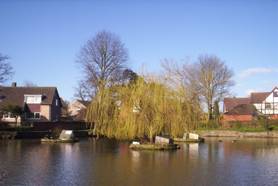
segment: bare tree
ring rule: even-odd
[[[62,106],[61,111],[61,116],[64,118],[68,118],[70,116],[69,107],[69,101],[66,100],[62,98],[61,99]]]
[[[223,97],[229,93],[229,88],[233,85],[233,81],[231,79],[234,73],[227,67],[223,61],[216,56],[210,55],[201,55],[196,63],[189,63],[179,64],[173,60],[165,59],[162,64],[165,74],[165,76],[170,85],[177,87],[181,87],[186,93],[190,100],[194,101],[194,105],[201,101],[207,106],[208,116],[210,121],[213,117],[213,103],[217,103],[222,100]]]
[[[87,42],[82,48],[79,56],[77,62],[80,63],[85,76],[83,83],[83,86],[85,83],[87,87],[93,87],[94,91],[96,92],[103,88],[111,85],[117,80],[119,75],[122,71],[128,58],[127,50],[124,45],[119,38],[114,34],[110,32],[106,31],[101,31],[96,34],[96,36],[89,40]]]
[[[222,60],[216,56],[212,55],[201,55],[198,60],[197,65],[188,70],[192,73],[189,74],[190,82],[194,81],[194,85],[197,89],[201,97],[205,102],[207,106],[209,120],[213,119],[212,112],[213,114],[213,104],[216,100],[218,102],[222,100],[224,96],[229,93],[229,89],[234,83],[231,78],[232,78],[233,74],[232,70],[228,68]]]
[[[7,56],[5,56],[0,53],[0,83],[3,83],[9,79],[10,79],[13,74],[13,69],[9,62],[6,61],[9,59]]]
[[[91,82],[86,81],[82,80],[78,82],[78,86],[75,88],[75,92],[74,97],[80,100],[85,101],[89,101],[93,98],[95,94],[94,87]]]
[[[195,69],[196,64],[191,64],[188,62],[186,62],[182,64],[177,63],[175,60],[165,59],[164,59],[161,64],[163,69],[164,69],[164,77],[169,87],[176,89],[180,89],[185,92],[186,92],[186,96],[191,100],[199,100],[199,97],[197,88],[196,83],[197,85],[197,76],[195,72],[196,67]]]

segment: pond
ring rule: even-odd
[[[90,139],[86,139],[74,144],[42,144],[37,140],[26,140],[0,141],[0,185],[122,185],[189,185],[278,185],[278,140],[268,139],[245,139],[234,141],[228,138],[222,140],[222,142],[214,138],[209,138],[205,143],[199,144],[181,144],[181,149],[174,151],[135,151],[128,149],[128,142],[118,142],[113,140],[103,139],[97,141]]]

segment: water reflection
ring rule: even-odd
[[[222,139],[222,143],[215,139],[208,139],[206,143],[196,144],[180,144],[182,149],[175,151],[139,151],[129,150],[127,142],[119,142],[112,140],[103,139],[98,141],[94,140],[84,140],[79,143],[71,144],[42,144],[37,140],[0,141],[0,185],[278,185],[278,140],[254,139],[237,139],[237,142],[230,139]]]

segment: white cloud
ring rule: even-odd
[[[241,72],[239,75],[240,78],[245,78],[259,74],[266,74],[276,72],[278,72],[278,69],[276,68],[268,68],[262,67],[259,67],[255,68],[249,68]]]

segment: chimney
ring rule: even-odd
[[[12,82],[12,85],[10,86],[15,87],[17,86],[17,83],[16,82]]]

